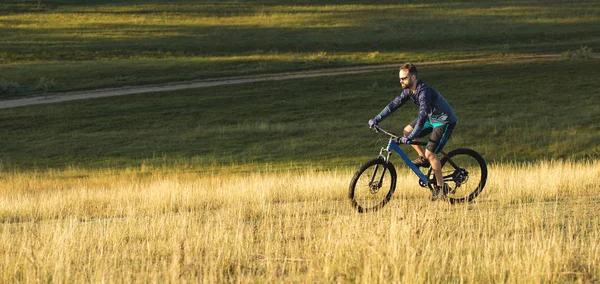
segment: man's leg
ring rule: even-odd
[[[455,122],[451,124],[442,126],[443,127],[437,127],[433,129],[432,134],[427,145],[426,153],[425,153],[430,163],[434,173],[436,180],[436,187],[431,200],[435,200],[439,198],[445,199],[446,190],[446,186],[443,179],[443,175],[440,162],[438,157],[436,154],[437,152],[442,150],[452,133],[455,126]]]
[[[441,166],[441,164],[436,154],[428,149],[426,151],[426,157],[429,161],[434,172],[434,174],[436,178],[436,183],[438,187],[442,187],[444,184],[443,176]]]
[[[426,157],[426,153],[424,151],[422,146],[421,145],[411,144],[411,147],[416,151],[419,156],[418,158],[412,161],[417,167],[422,167],[426,168],[430,167],[430,164]],[[410,124],[405,127],[404,132],[404,136],[408,136],[412,131],[416,122],[416,120]],[[422,131],[420,136],[427,135],[432,132],[432,128],[428,127],[424,127],[426,128]],[[414,141],[418,141],[418,137],[417,139],[414,139]]]
[[[426,157],[426,155],[421,145],[417,145],[413,144],[411,146],[417,153],[420,157]],[[413,126],[409,124],[404,129],[404,135],[407,136],[414,130]],[[418,141],[416,138],[415,141]]]

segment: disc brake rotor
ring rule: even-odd
[[[378,192],[381,187],[382,186],[380,186],[378,181],[374,181],[370,184],[369,191],[370,189],[370,193],[375,194]]]

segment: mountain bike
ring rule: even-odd
[[[349,186],[349,197],[353,206],[361,213],[379,210],[389,202],[396,188],[397,174],[396,170],[390,159],[392,152],[396,152],[404,162],[418,177],[418,185],[433,192],[436,181],[433,170],[430,166],[426,174],[413,164],[407,155],[400,147],[400,137],[376,125],[373,129],[390,137],[387,147],[382,147],[378,157],[365,163],[354,175]],[[449,203],[471,202],[481,193],[485,186],[487,177],[487,165],[482,156],[474,150],[465,148],[459,148],[448,152],[440,151],[441,157],[440,162],[442,167],[443,179],[448,186],[444,193]],[[428,143],[412,141],[407,144],[424,146]]]

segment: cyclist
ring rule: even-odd
[[[419,157],[412,162],[419,167],[432,167],[436,178],[436,185],[431,198],[432,201],[446,198],[444,193],[448,191],[448,186],[444,183],[440,162],[436,154],[442,149],[450,137],[457,121],[457,118],[452,108],[439,92],[426,84],[418,78],[417,67],[410,63],[406,63],[399,68],[399,77],[403,90],[401,94],[395,98],[375,117],[368,122],[369,126],[372,128],[409,100],[412,100],[419,108],[419,113],[416,119],[404,128],[404,135],[400,140],[405,144],[431,134],[428,141],[425,152],[420,145],[410,145],[415,149]]]

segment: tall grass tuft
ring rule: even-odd
[[[40,77],[36,84],[35,89],[38,90],[45,92],[51,91],[52,90],[56,88],[56,80],[53,78]]]
[[[589,59],[593,58],[593,50],[587,46],[582,46],[578,49],[574,50],[569,50],[565,52],[562,53],[562,58],[571,59]]]
[[[0,98],[13,96],[19,93],[20,85],[16,82],[3,79],[0,79]]]

